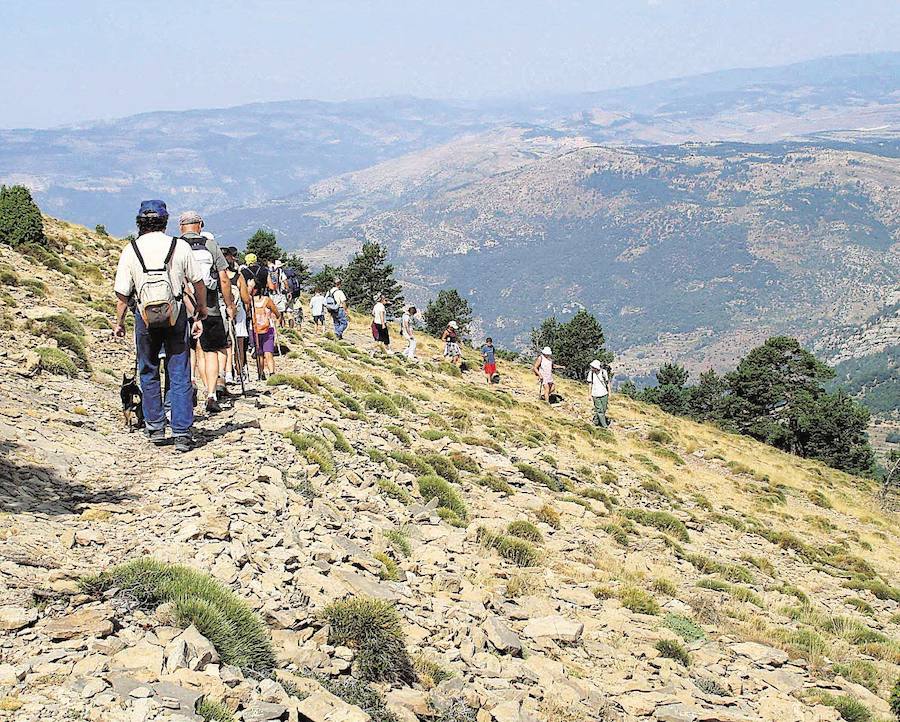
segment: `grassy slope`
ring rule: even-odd
[[[501,363],[503,397],[476,398],[487,387],[477,371],[458,379],[431,363],[410,368],[398,358],[373,357],[359,351],[369,345],[367,318],[352,316],[352,345],[307,337],[281,366],[290,373],[313,373],[328,385],[304,401],[334,410],[329,388],[363,400],[367,392],[338,377],[336,371],[353,372],[365,379],[379,379],[384,391],[413,402],[393,420],[370,410],[364,420],[344,411],[339,426],[358,448],[392,422],[401,425],[413,436],[412,449],[437,450],[443,443],[426,441],[420,432],[446,424],[459,441],[444,450],[460,449],[480,458],[483,469],[504,476],[521,493],[507,499],[475,483],[476,474],[463,473],[458,487],[469,507],[471,540],[478,524],[497,525],[546,504],[561,513],[561,530],[540,524],[546,538],[542,568],[519,571],[498,560],[499,569],[476,579],[483,588],[508,595],[543,592],[569,583],[589,583],[602,595],[626,596],[630,587],[654,588],[658,601],[683,600],[713,639],[720,634],[766,642],[809,660],[816,675],[851,674],[885,697],[900,668],[898,602],[845,586],[855,575],[884,597],[884,587],[900,580],[900,546],[896,532],[898,519],[874,503],[871,483],[780,452],[749,439],[664,414],[657,409],[614,395],[610,413],[615,422],[612,435],[595,435],[586,424],[591,411],[584,385],[561,380],[564,403],[551,409],[537,403],[535,381],[527,368]],[[40,276],[49,283],[49,301],[68,308],[86,323],[109,309],[109,280],[121,242],[99,238],[82,228],[48,219],[48,234],[54,246],[79,245],[65,254],[100,266],[107,277],[105,284],[49,271],[0,246],[0,261],[24,276]],[[703,557],[743,568],[749,590],[742,602],[729,593],[698,589]],[[691,540],[679,548],[660,531],[644,524],[631,525],[620,512],[625,508],[670,512],[687,525]],[[571,487],[557,492],[525,481],[512,462],[526,461]],[[502,446],[503,453],[461,442],[465,436],[490,437]],[[580,494],[591,486],[618,500],[614,509]],[[419,354],[425,360],[439,357],[440,343],[422,336]],[[38,302],[21,288],[6,289],[21,308]],[[611,527],[625,529],[627,548],[613,540]],[[653,430],[663,430],[672,438],[658,443],[648,438]],[[570,666],[572,674],[593,675],[601,672]],[[21,327],[21,316],[7,313],[6,319]],[[568,499],[574,498],[590,505],[588,513]],[[89,339],[89,347],[104,338],[100,330]],[[278,389],[276,394],[310,394],[292,389]],[[470,364],[477,368],[476,355],[468,353]]]

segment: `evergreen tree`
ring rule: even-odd
[[[700,375],[698,384],[688,389],[689,393],[688,400],[689,415],[696,420],[703,421],[722,422],[726,390],[727,389],[725,379],[711,369]]]
[[[684,387],[688,380],[690,373],[682,366],[675,363],[665,362],[655,374],[659,386],[671,385],[680,388]]]
[[[868,410],[848,396],[842,389],[834,393],[821,395],[817,400],[808,406],[798,410],[799,416],[797,423],[797,444],[803,456],[816,459],[832,467],[854,474],[870,476],[875,474],[875,456],[868,439],[867,430],[870,415]]]
[[[367,314],[382,293],[388,298],[386,305],[388,311],[396,315],[402,312],[404,300],[402,289],[394,277],[394,267],[386,262],[386,248],[375,242],[365,242],[361,249],[348,264],[341,277],[343,290],[351,307]]]
[[[438,294],[436,298],[429,301],[423,315],[423,319],[426,331],[433,336],[440,336],[446,328],[450,321],[455,320],[459,327],[459,333],[461,337],[466,338],[473,319],[472,310],[467,300],[461,296],[456,289],[442,289]]]
[[[532,344],[534,352],[538,353],[543,346],[550,346],[554,353],[554,360],[561,367],[559,371],[561,375],[571,378],[581,380],[585,379],[591,360],[598,359],[605,363],[611,361],[613,355],[603,348],[605,338],[601,327],[594,316],[584,309],[580,309],[569,321],[560,323],[555,317],[547,318],[539,328],[532,330]]]
[[[334,285],[334,279],[342,277],[344,273],[344,268],[335,266],[325,265],[323,269],[310,277],[309,281],[309,285],[313,290],[320,289],[326,294]]]
[[[271,261],[280,260],[284,257],[284,253],[277,243],[275,233],[262,229],[258,229],[246,243],[246,249],[245,253],[252,253],[256,254],[258,262],[265,264]]]
[[[0,242],[13,246],[19,246],[31,244],[42,244],[44,240],[43,224],[40,210],[33,200],[29,190],[24,186],[19,185],[9,186],[0,186]]]
[[[102,224],[97,224],[95,227],[95,234],[106,237],[108,234],[106,227]]]

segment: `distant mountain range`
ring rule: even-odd
[[[627,374],[644,377],[665,360],[680,358],[693,369],[726,366],[769,333],[790,333],[818,346],[838,362],[854,358],[855,326],[869,319],[890,319],[900,276],[900,53],[832,57],[784,67],[734,70],[622,89],[533,99],[462,103],[400,97],[339,103],[294,101],[185,112],[150,113],[114,121],[53,129],[0,131],[0,183],[25,182],[46,212],[121,233],[130,232],[138,200],[159,195],[176,211],[190,206],[201,210],[220,239],[239,244],[259,226],[275,230],[282,244],[317,264],[343,261],[367,238],[387,244],[411,298],[422,302],[442,287],[457,287],[472,300],[481,330],[509,345],[523,345],[530,328],[551,313],[564,315],[583,305],[599,316]]]

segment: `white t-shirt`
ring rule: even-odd
[[[310,301],[310,308],[313,316],[320,316],[324,315],[325,307],[325,297],[320,293],[313,296]]]
[[[384,305],[380,301],[374,305],[372,312],[373,319],[376,324],[383,326],[386,324],[386,309]]]
[[[588,381],[591,385],[591,397],[602,397],[608,395],[609,373],[604,369],[597,371],[591,369],[588,373]]]
[[[174,295],[179,296],[184,292],[186,286],[203,280],[201,268],[195,262],[191,248],[186,241],[178,239],[168,267],[170,281]],[[114,288],[115,292],[124,296],[130,296],[145,275],[130,243],[124,247],[120,257],[115,277]],[[136,242],[148,270],[161,268],[171,245],[172,237],[162,232],[152,232],[140,236]]]
[[[339,288],[333,288],[331,294],[332,297],[339,307],[345,307],[347,301],[345,293]]]
[[[401,336],[408,338],[413,338],[413,329],[411,316],[409,312],[405,311],[402,316],[401,321]]]

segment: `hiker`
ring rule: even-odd
[[[256,343],[257,364],[261,360],[265,372],[270,375],[275,373],[274,355],[276,347],[276,325],[281,315],[277,307],[269,295],[263,295],[261,288],[257,287],[252,290],[253,324],[253,333]],[[260,379],[265,378],[265,374],[261,374]]]
[[[390,338],[386,315],[387,315],[386,304],[389,298],[384,294],[380,294],[372,310],[372,331],[373,337],[377,343],[383,344],[383,348],[388,352],[390,345]]]
[[[228,265],[227,272],[233,289],[237,287],[238,297],[235,316],[231,321],[230,329],[234,337],[234,344],[229,346],[226,367],[226,383],[232,383],[238,380],[234,374],[246,374],[246,358],[248,333],[247,314],[247,307],[250,302],[250,296],[245,277],[240,271],[237,261],[237,247],[228,247],[221,249]]]
[[[610,367],[596,359],[591,362],[587,376],[587,380],[590,385],[590,393],[592,398],[594,410],[594,425],[606,429],[609,425],[606,415],[609,397]]]
[[[450,320],[440,339],[445,342],[444,357],[449,359],[451,363],[457,366],[461,365],[461,351],[459,343],[458,323],[454,320]]]
[[[554,391],[555,385],[553,378],[554,363],[552,357],[552,351],[550,347],[544,347],[536,359],[533,366],[533,374],[540,379],[541,387],[541,397],[548,403],[550,403],[550,395]]]
[[[483,370],[488,384],[494,383],[494,377],[497,372],[496,367],[496,361],[495,350],[491,337],[487,337],[484,344],[481,349],[483,364]]]
[[[323,335],[325,327],[325,307],[326,299],[321,288],[316,288],[310,302],[310,310],[315,329],[318,335]]]
[[[280,315],[279,320],[279,326],[287,319],[285,317],[287,309],[287,296],[284,281],[284,275],[283,266],[281,260],[276,260],[271,266],[270,276],[271,286],[272,289],[270,295]]]
[[[287,313],[288,327],[292,328],[296,327],[298,331],[302,331],[302,325],[304,318],[303,308],[300,297],[301,287],[300,279],[295,270],[285,264],[283,283],[284,289],[287,299],[287,305],[286,309]]]
[[[246,282],[251,293],[254,288],[260,288],[263,295],[268,295],[270,282],[268,268],[259,262],[256,254],[252,253],[245,254],[245,267],[241,270]]]
[[[416,343],[413,320],[417,314],[417,308],[411,305],[403,314],[401,320],[401,336],[408,342],[402,353],[409,361],[415,361]]]
[[[341,289],[341,278],[335,278],[333,287],[326,297],[326,309],[331,313],[334,326],[334,331],[338,339],[342,339],[349,325],[348,308],[347,299],[345,294]]]
[[[208,315],[196,347],[197,365],[207,393],[205,408],[208,413],[217,413],[221,411],[219,400],[230,396],[226,386],[227,351],[230,345],[225,318],[219,302],[220,291],[224,302],[225,310],[229,319],[235,319],[236,311],[228,269],[228,263],[211,233],[202,236],[203,220],[197,211],[185,211],[178,217],[181,236],[190,246],[196,263],[202,272],[207,291]]]
[[[165,203],[159,199],[142,202],[136,218],[138,237],[125,246],[119,258],[114,287],[117,296],[115,336],[125,337],[124,317],[132,294],[136,296],[135,331],[137,361],[146,429],[151,443],[161,446],[166,440],[166,419],[160,383],[160,352],[164,347],[171,405],[171,427],[177,451],[186,452],[192,448],[192,430],[194,418],[191,391],[189,340],[192,334],[202,334],[203,320],[207,315],[206,289],[201,271],[196,265],[190,246],[185,241],[165,235],[169,216]],[[192,290],[196,305],[191,319],[182,299],[186,287]]]

